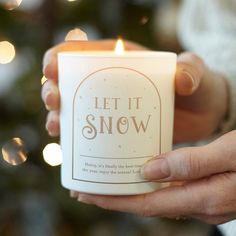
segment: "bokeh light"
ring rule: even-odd
[[[10,42],[6,41],[1,41],[0,44],[0,64],[6,64],[11,62],[15,57],[15,49],[14,44],[13,46]]]
[[[23,0],[4,0],[6,1],[3,0],[4,7],[8,10],[12,10],[20,6],[20,5],[22,1]]]
[[[49,143],[51,144],[47,144],[43,150],[43,157],[46,163],[52,166],[57,166],[61,164],[62,162],[62,153],[60,145],[56,143]]]
[[[2,150],[3,159],[8,163],[11,165],[19,165],[23,163],[27,160],[27,152],[24,143],[21,138],[16,137],[7,142],[3,145]]]
[[[21,5],[19,6],[19,10],[22,11],[26,11],[31,12],[36,10],[40,8],[39,7],[43,4],[44,0],[23,0]]]
[[[140,20],[140,24],[143,25],[147,24],[149,21],[150,20],[148,16],[142,16]]]
[[[43,85],[47,80],[47,79],[44,75],[41,79],[41,85]]]
[[[66,36],[65,39],[65,41],[72,41],[74,40],[87,41],[88,39],[87,33],[86,33],[80,29],[79,28],[75,28],[75,29],[69,31]]]

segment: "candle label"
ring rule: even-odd
[[[120,67],[102,69],[91,74],[82,80],[76,89],[73,102],[72,155],[72,179],[97,183],[104,183],[125,184],[146,182],[140,175],[140,167],[148,160],[161,152],[161,101],[158,89],[151,79],[142,73],[132,69]]]

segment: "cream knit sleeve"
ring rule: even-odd
[[[223,74],[227,80],[229,89],[229,111],[227,116],[219,129],[221,134],[226,132],[236,127],[236,12],[236,0],[193,0],[184,0],[180,11],[178,32],[179,38],[186,50],[189,50],[194,52],[202,57],[210,68]]]

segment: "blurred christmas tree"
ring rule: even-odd
[[[44,127],[46,112],[41,101],[40,94],[41,87],[40,80],[42,76],[41,67],[43,55],[48,48],[62,41],[69,29],[79,27],[88,33],[89,39],[106,38],[117,38],[120,34],[124,39],[132,40],[154,49],[166,49],[178,51],[177,43],[169,40],[167,45],[163,40],[158,41],[156,26],[156,10],[163,1],[117,0],[33,0],[0,0],[0,144],[1,148],[14,137],[18,137],[24,141],[28,159],[23,165],[13,166],[4,162],[2,154],[0,160],[0,235],[7,236],[53,236],[92,235],[100,236],[113,235],[157,235],[157,232],[149,234],[147,228],[148,220],[102,210],[91,206],[85,206],[69,198],[69,192],[61,187],[58,167],[53,168],[44,162],[42,155],[42,151],[46,144],[53,142],[58,142],[58,140],[49,138]],[[4,60],[10,55],[6,55],[6,44],[1,48],[1,42],[10,42],[14,47],[8,63]],[[165,235],[160,231],[158,235]]]

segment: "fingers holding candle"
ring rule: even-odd
[[[42,89],[41,96],[46,108],[49,112],[47,117],[46,128],[50,136],[58,136],[59,134],[59,117],[60,101],[60,97],[58,87],[54,80],[48,80],[43,84]]]
[[[41,96],[47,110],[58,110],[60,106],[60,96],[57,84],[52,80],[47,80],[43,85],[42,87]]]
[[[72,38],[74,39],[64,43],[53,48],[46,53],[44,60],[44,73],[47,78],[49,78],[49,81],[45,82],[44,86],[42,90],[42,97],[49,111],[46,128],[51,136],[55,136],[59,135],[59,109],[61,109],[60,117],[66,117],[65,114],[70,114],[70,107],[68,113],[68,100],[65,100],[65,97],[69,95],[65,91],[66,87],[68,90],[68,78],[74,78],[83,79],[80,75],[80,70],[83,76],[84,70],[83,66],[81,70],[80,68],[82,62],[78,58],[78,64],[71,63],[69,59],[71,54],[67,51],[79,51],[79,57],[82,51],[101,51],[100,57],[104,60],[99,59],[99,64],[101,61],[106,62],[107,55],[114,59],[108,63],[107,67],[118,64],[122,61],[126,67],[127,63],[131,63],[131,68],[136,67],[140,70],[141,64],[141,59],[148,62],[149,67],[143,67],[144,73],[151,73],[148,68],[153,68],[158,64],[166,64],[160,59],[165,60],[165,55],[161,53],[160,54],[156,52],[151,54],[148,52],[139,53],[135,52],[128,55],[132,55],[133,60],[130,60],[130,57],[125,53],[117,56],[114,52],[116,41],[114,40],[95,41],[91,42],[83,41]],[[125,107],[130,113],[132,97],[138,98],[141,97],[144,104],[149,98],[150,94],[156,97],[154,104],[150,107],[152,115],[158,118],[158,111],[157,107],[159,99],[158,94],[155,89],[155,86],[151,86],[152,84],[147,82],[149,81],[143,73],[137,72],[135,70],[123,69],[117,66],[117,69],[102,70],[92,74],[89,68],[87,73],[95,76],[100,83],[99,84],[104,87],[107,94],[105,98],[107,102],[112,96],[111,89],[117,90],[118,88],[125,91],[127,90],[127,85],[120,84],[120,75],[124,76],[121,78],[126,78],[124,82],[127,82],[127,74],[131,87],[131,83],[135,84],[138,80],[142,81],[143,86],[137,84],[137,89],[135,89],[133,93],[129,94],[122,93],[120,94],[124,94],[124,98],[120,97],[116,98],[115,103],[115,109],[118,109],[118,101],[122,99],[124,101],[129,101],[128,107],[125,104]],[[89,109],[96,109],[97,106],[96,101],[94,104],[94,97],[99,99],[102,90],[99,90],[96,85],[96,89],[92,94],[90,98],[89,93],[85,91],[83,95],[82,91],[77,90],[73,97],[68,96],[73,99],[74,110],[72,116],[77,116],[77,114],[83,114],[79,117],[73,118],[73,122],[76,121],[78,123],[76,135],[81,133],[81,138],[86,140],[91,138],[84,135],[83,130],[89,128],[89,132],[98,132],[95,126],[90,126],[80,127],[84,124],[78,121],[84,120],[88,125],[92,124],[90,120],[91,116],[87,114],[87,108],[83,110],[83,107],[88,107],[88,105],[84,106],[81,106],[82,102],[89,104]],[[60,76],[60,90],[62,101],[61,108],[59,106],[59,94],[57,86],[58,76],[58,61],[57,56],[58,52],[67,52],[59,55],[59,62],[60,73],[63,69],[68,72],[68,64],[71,71],[75,71],[79,76],[74,77],[72,74],[68,73],[64,80]],[[171,76],[166,80],[171,88],[169,93],[170,99],[168,100],[171,104],[173,110],[173,86],[174,72],[176,67],[176,55],[170,52],[167,56],[172,58],[170,70],[173,72]],[[132,50],[142,50],[143,48],[133,43],[125,42],[125,47],[127,51]],[[120,128],[128,124],[123,124],[121,119],[117,116],[118,124],[118,132],[123,134],[132,135],[128,132],[128,128],[125,132]],[[155,183],[154,183],[147,186],[142,184],[143,188],[137,191],[144,192],[153,190]],[[88,191],[96,191],[95,193],[102,191],[108,193],[112,192],[117,193],[117,189],[110,189],[108,188],[103,191],[99,189],[93,190],[85,190]],[[97,55],[95,52],[93,59],[88,62],[94,63],[93,68],[98,68]],[[86,149],[89,145],[84,145],[85,148],[82,149],[82,147],[78,148],[79,151],[83,150],[83,152],[78,154],[85,157],[89,150]],[[66,131],[64,127],[68,127],[68,122],[65,122],[65,119],[61,119],[62,131]],[[121,170],[117,172],[115,172],[118,177],[121,178],[120,182],[126,184],[125,180],[122,179],[124,174],[120,174]],[[138,126],[135,119],[138,119],[135,117],[131,117],[138,134],[140,128]],[[70,84],[74,88],[69,90],[72,91],[76,86],[80,89],[79,85],[80,81],[79,80]],[[133,172],[129,171],[123,172],[128,174],[133,175],[133,178],[140,178],[136,175],[135,168]],[[109,77],[113,78],[112,86],[102,77]],[[136,189],[133,185],[133,189],[123,190],[126,194],[126,190],[129,193],[137,193]],[[141,128],[143,127],[145,133],[148,123],[149,125],[150,114],[145,127],[141,122]],[[102,124],[101,128],[97,127],[102,133],[107,134],[104,130],[104,123],[100,123]],[[152,134],[152,130],[150,130],[150,138],[154,140],[157,136],[156,134]],[[93,84],[85,86],[85,89],[89,89],[90,93],[93,88]],[[136,116],[136,109],[141,109],[140,108],[139,104],[141,103],[137,102],[137,108],[132,110]],[[146,150],[147,155],[142,156],[142,158],[146,158],[150,155],[150,151]],[[104,109],[100,108],[98,109],[102,110],[106,110],[108,105],[105,101]],[[110,181],[112,186],[113,180],[111,175],[110,179],[106,179],[105,181]],[[109,126],[108,131],[109,134],[114,131]],[[152,65],[154,62],[154,57],[156,61],[161,60],[161,63],[156,63]],[[139,179],[132,181],[137,184],[141,181]],[[149,91],[142,89],[147,86],[150,87]],[[69,64],[62,60],[62,55],[64,55],[65,59]],[[82,161],[78,168],[83,167],[83,158]],[[63,181],[65,187],[65,182],[69,180],[65,177]],[[101,156],[108,156],[110,153],[106,154],[101,153]],[[137,148],[133,147],[133,152],[137,152]],[[81,191],[83,191],[76,186],[73,188]],[[167,142],[166,148],[170,146],[169,141]],[[156,77],[153,77],[154,84],[156,81]],[[136,82],[132,82],[134,78],[136,78]],[[112,52],[101,52],[107,50]],[[156,75],[160,76],[157,70]],[[130,164],[130,166],[126,168],[133,168]],[[84,60],[85,60],[87,64],[86,55]],[[141,159],[137,158],[138,159],[137,164]],[[141,152],[144,153],[143,147]],[[75,109],[79,109],[80,113]],[[62,134],[62,138],[66,136]],[[159,149],[164,148],[158,146]],[[104,176],[100,174],[102,179]],[[85,187],[89,189],[91,186]],[[150,106],[143,106],[144,108]],[[84,174],[84,172],[78,172],[80,173]],[[104,66],[102,63],[102,69]],[[75,126],[77,123],[73,123]],[[69,137],[73,137],[70,134]],[[103,182],[103,179],[99,180]],[[81,93],[76,93],[78,91]],[[95,97],[94,93],[97,95]],[[120,145],[119,150],[122,145]],[[116,83],[116,86],[113,84]],[[104,186],[102,185],[97,187]],[[80,132],[82,129],[82,133]],[[126,155],[130,155],[129,153]],[[67,187],[71,187],[71,185]],[[155,124],[156,127],[156,121]]]
[[[218,129],[221,122],[226,116],[228,107],[227,102],[228,94],[227,83],[225,79],[221,74],[211,70],[204,63],[199,57],[192,53],[187,52],[179,55],[177,65],[177,72],[175,78],[175,90],[176,94],[175,98],[175,109],[174,132],[174,143],[189,142],[193,142],[208,138]],[[221,96],[220,100],[214,99]]]
[[[235,173],[231,172],[211,176],[208,178],[190,182],[177,186],[169,187],[147,194],[132,196],[113,196],[93,195],[81,193],[78,196],[78,201],[88,204],[91,204],[109,210],[113,210],[130,213],[143,216],[152,217],[150,216],[173,218],[181,218],[178,216],[184,216],[184,218],[195,218],[210,224],[219,224],[235,219],[235,205],[233,204],[235,201]],[[225,194],[226,191],[230,194]]]
[[[205,146],[199,147],[188,147],[175,150],[157,157],[148,162],[142,169],[142,173],[145,179],[152,181],[159,181],[163,182],[176,181],[190,181],[194,180],[199,179],[213,175],[226,172],[235,171],[234,162],[230,155],[227,155],[227,150],[223,145],[219,145],[224,142],[229,142],[230,138],[231,137],[235,136],[235,131],[224,136],[220,139],[212,143]],[[232,152],[236,152],[233,149]]]
[[[149,217],[155,216],[172,218],[178,215],[182,215],[191,216],[195,214],[203,214],[203,208],[198,206],[202,206],[201,197],[194,188],[194,193],[190,191],[191,187],[174,186],[176,187],[167,188],[163,189],[147,194],[131,196],[113,196],[93,195],[81,193],[78,196],[78,201],[88,204],[92,204],[105,209],[131,213],[137,215]]]
[[[57,66],[57,54],[60,50],[60,47],[57,46],[52,49],[49,50],[45,55],[43,62],[43,69],[44,75],[50,80],[48,80],[43,84],[42,89],[41,95],[45,105],[46,109],[50,111],[48,115],[46,124],[46,128],[48,131],[49,135],[54,136],[58,136],[60,131],[59,130],[59,118],[60,100],[60,96],[58,87],[57,82],[58,77]],[[70,31],[69,31],[67,35],[66,36],[65,41],[70,41],[72,42],[80,40],[81,41],[87,41],[87,34],[79,29],[75,29]],[[65,51],[69,48],[67,45]],[[74,46],[70,49],[74,50]]]
[[[46,129],[48,132],[50,136],[54,137],[58,136],[60,132],[59,123],[60,123],[59,118],[59,111],[55,110],[57,111],[50,111],[48,114],[46,124]]]
[[[106,209],[127,212],[145,216],[158,216],[172,218],[178,216],[184,216],[199,219],[207,223],[214,224],[220,224],[235,219],[235,182],[236,176],[235,171],[236,167],[235,162],[235,150],[234,139],[236,132],[232,131],[213,142],[205,146],[180,149],[166,154],[163,158],[168,159],[168,174],[165,168],[151,168],[155,171],[147,178],[150,180],[164,178],[161,173],[164,169],[168,179],[164,179],[164,181],[171,181],[182,180],[183,182],[177,185],[173,185],[147,194],[134,196],[121,196],[111,197],[113,196],[92,195],[80,193],[78,199],[80,201],[89,204],[93,204]],[[158,165],[158,163],[150,163],[152,165]]]
[[[177,67],[175,84],[176,88],[176,93],[179,95],[184,96],[188,96],[194,93],[200,85],[201,79],[203,75],[205,67],[204,64],[201,59],[197,56],[191,53],[187,52],[188,53],[183,53],[178,56]]]
[[[44,83],[43,83],[41,96],[47,110],[51,111],[52,110],[56,110],[60,109],[60,96],[57,83],[58,79],[58,65],[57,56],[58,52],[67,51],[92,51],[92,50],[96,51],[101,50],[105,51],[106,50],[114,50],[116,42],[116,40],[106,40],[92,41],[88,42],[86,33],[85,33],[79,29],[75,29],[68,32],[64,42],[52,48],[46,52],[43,61],[43,72],[45,76],[48,80]],[[59,118],[54,115],[58,113],[53,112],[48,115],[46,127],[50,135],[55,136],[59,135]],[[126,50],[143,50],[144,47],[132,42],[125,41],[125,46]]]

